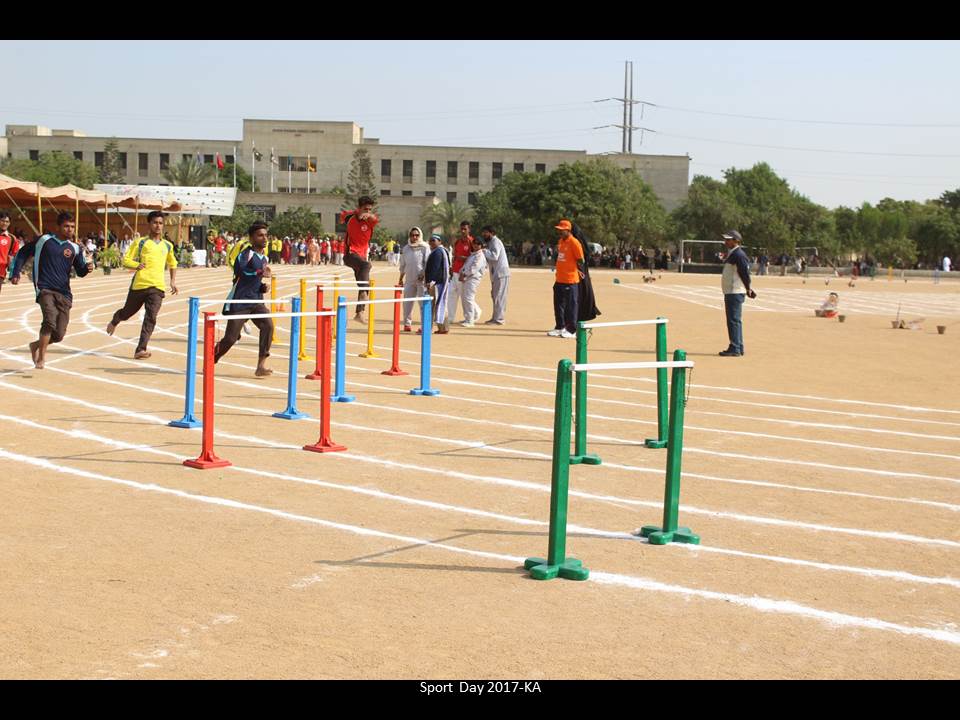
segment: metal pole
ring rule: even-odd
[[[600,465],[602,461],[597,454],[587,454],[587,394],[588,372],[577,372],[576,377],[575,430],[575,452],[570,458],[570,464]],[[583,321],[578,321],[576,359],[576,364],[586,364],[588,360],[587,335],[588,328],[583,327]]]
[[[644,440],[647,448],[663,448],[668,446],[668,413],[669,403],[667,383],[667,368],[657,368],[657,376],[658,438]],[[658,362],[666,362],[667,356],[666,323],[656,324],[656,358]]]
[[[422,302],[422,318],[428,318],[427,322],[422,323],[421,348],[421,376],[420,387],[411,390],[409,394],[414,395],[436,396],[440,394],[440,390],[430,387],[432,330],[432,302],[429,298]]]
[[[184,466],[200,469],[207,469],[230,466],[232,462],[217,457],[214,452],[213,445],[213,435],[215,410],[214,401],[214,354],[216,321],[211,319],[215,314],[211,312],[204,312],[204,340],[203,419],[202,446],[200,456],[194,460],[187,460],[183,462]]]
[[[312,380],[320,378],[322,374],[322,358],[323,348],[327,347],[327,354],[329,357],[329,346],[323,345],[322,332],[324,316],[317,316],[316,341],[316,362],[315,369],[312,373],[307,375],[306,378]],[[318,285],[316,288],[316,310],[319,312],[323,306],[323,293],[322,286]],[[326,330],[329,331],[329,325]]]
[[[299,326],[302,318],[295,314],[291,319],[291,344],[289,352],[288,375],[287,406],[284,411],[272,414],[276,417],[290,420],[310,417],[306,414],[299,412],[296,407],[296,399],[298,372],[298,354]],[[300,298],[293,297],[292,302],[292,312],[298,314],[301,310]]]
[[[409,375],[406,371],[401,370],[399,366],[399,343],[400,321],[400,302],[394,302],[394,309],[393,338],[392,363],[390,370],[382,371],[381,374],[393,376]],[[402,286],[395,288],[395,299],[398,300],[402,298]]]
[[[368,358],[375,358],[381,356],[374,351],[374,329],[375,305],[370,305],[368,315],[367,350],[359,354],[359,357]],[[371,280],[368,287],[370,288],[369,299],[375,300],[375,281]]]
[[[356,397],[345,394],[345,372],[346,368],[345,357],[346,331],[346,312],[345,297],[337,295],[336,299],[337,305],[336,321],[339,329],[336,344],[336,372],[334,396],[330,399],[335,402],[352,402]]]
[[[181,428],[191,428],[200,426],[202,423],[196,419],[194,414],[196,369],[197,330],[199,315],[199,306],[200,298],[190,296],[188,310],[188,326],[186,376],[185,387],[184,414],[182,419],[168,423],[171,426]]]
[[[305,323],[298,323],[299,327],[299,355],[298,360],[307,360],[311,359],[307,354],[305,350]],[[300,278],[300,295],[299,300],[300,306],[305,308],[307,306],[306,299],[306,278]]]
[[[323,359],[318,371],[321,381],[320,406],[320,437],[314,445],[304,445],[302,449],[321,453],[348,450],[345,446],[334,443],[330,437],[330,418],[331,410],[330,383],[331,325],[331,316],[317,316],[321,324],[317,334],[322,337],[322,343],[318,348],[318,358],[322,355]],[[321,308],[318,304],[318,311],[327,311],[329,308]]]

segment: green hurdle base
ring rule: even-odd
[[[661,449],[667,446],[667,440],[651,439],[646,439],[644,443],[645,447],[655,449]]]
[[[553,579],[559,576],[560,578],[581,581],[589,578],[589,570],[583,567],[580,560],[568,557],[562,564],[549,565],[547,560],[542,558],[528,558],[523,565],[530,573],[531,578],[538,580],[546,580]]]
[[[651,545],[663,545],[673,542],[677,542],[691,544],[700,544],[700,537],[692,532],[688,527],[679,527],[672,531],[663,531],[660,526],[648,525],[650,526],[644,526],[635,534],[647,538]]]
[[[600,465],[602,462],[601,458],[595,454],[588,454],[575,455],[571,455],[569,461],[571,465],[579,464],[592,465]]]

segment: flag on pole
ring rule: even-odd
[[[216,155],[216,165],[218,170],[222,170],[225,166],[219,152],[217,152]]]

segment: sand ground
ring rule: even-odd
[[[546,678],[957,677],[960,673],[960,401],[960,283],[861,281],[855,289],[838,280],[758,277],[758,300],[746,303],[744,358],[719,358],[726,339],[718,277],[667,275],[645,285],[639,271],[593,273],[602,321],[669,317],[668,343],[695,361],[686,418],[680,519],[702,537],[702,546],[652,546],[629,533],[660,520],[666,452],[641,446],[656,430],[654,373],[646,369],[591,374],[588,445],[605,463],[571,468],[569,552],[593,571],[588,582],[530,580],[522,559],[546,553],[554,386],[558,359],[575,355],[573,341],[552,338],[551,274],[545,269],[517,268],[512,276],[506,326],[458,327],[434,339],[433,380],[440,397],[418,397],[419,337],[403,335],[401,365],[411,376],[388,377],[391,323],[382,305],[375,324],[379,358],[360,358],[366,330],[353,324],[348,331],[347,389],[357,401],[333,406],[333,437],[350,451],[321,455],[299,449],[318,437],[318,382],[298,380],[298,407],[312,418],[291,422],[270,417],[285,406],[288,331],[281,327],[270,379],[255,379],[256,336],[245,336],[216,369],[216,452],[234,466],[201,472],[180,465],[199,453],[200,431],[166,427],[183,413],[187,295],[222,298],[229,284],[226,271],[198,268],[179,272],[180,295],[166,298],[147,362],[131,359],[140,323],[131,319],[109,338],[102,329],[126,295],[127,273],[74,280],[75,304],[66,341],[51,348],[45,370],[33,371],[26,348],[40,322],[30,285],[4,286],[0,295],[0,490],[0,676],[10,678]],[[653,360],[654,330],[642,326],[596,329],[590,341],[591,362]],[[814,318],[813,310],[831,288],[839,291],[846,322]],[[280,268],[281,295],[330,269]],[[898,308],[903,318],[925,318],[922,331],[891,330]],[[394,281],[396,271],[378,264],[374,276],[380,284]],[[490,317],[489,281],[483,280],[481,305]]]

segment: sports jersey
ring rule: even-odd
[[[59,293],[72,300],[72,293],[70,287],[70,269],[74,269],[78,277],[83,277],[89,272],[80,247],[74,242],[60,239],[54,235],[43,235],[34,242],[26,245],[18,252],[10,273],[11,277],[18,276],[22,268],[31,257],[34,262],[33,280],[38,299],[41,290],[49,290]]]
[[[176,268],[177,264],[174,246],[170,241],[163,239],[156,241],[150,238],[142,238],[136,242],[131,243],[123,259],[123,267],[135,269],[141,264],[145,265],[145,269],[136,271],[132,280],[131,289],[136,290],[151,288],[165,289],[164,272],[165,268]]]
[[[341,223],[346,225],[346,250],[366,259],[369,251],[369,245],[373,231],[379,220],[375,215],[370,219],[361,221],[357,217],[359,210],[343,211],[341,215]],[[345,251],[342,247],[340,252]]]
[[[255,251],[251,246],[237,256],[234,266],[234,284],[227,299],[241,299],[245,300],[262,299],[263,295],[262,279],[264,268],[268,266],[268,259],[266,255],[262,255]],[[228,302],[224,307],[225,314],[231,312],[230,305]],[[239,304],[236,308],[242,308]]]
[[[17,250],[17,242],[15,237],[8,232],[0,233],[0,270],[5,270],[11,260],[15,258]]]
[[[453,254],[452,272],[455,274],[459,273],[465,262],[472,252],[471,244],[474,238],[468,235],[466,239],[461,238],[456,241],[454,245]]]
[[[578,240],[571,235],[566,238],[558,240],[556,266],[556,282],[562,284],[577,284],[580,280],[577,265],[577,260],[584,260],[583,250]]]

